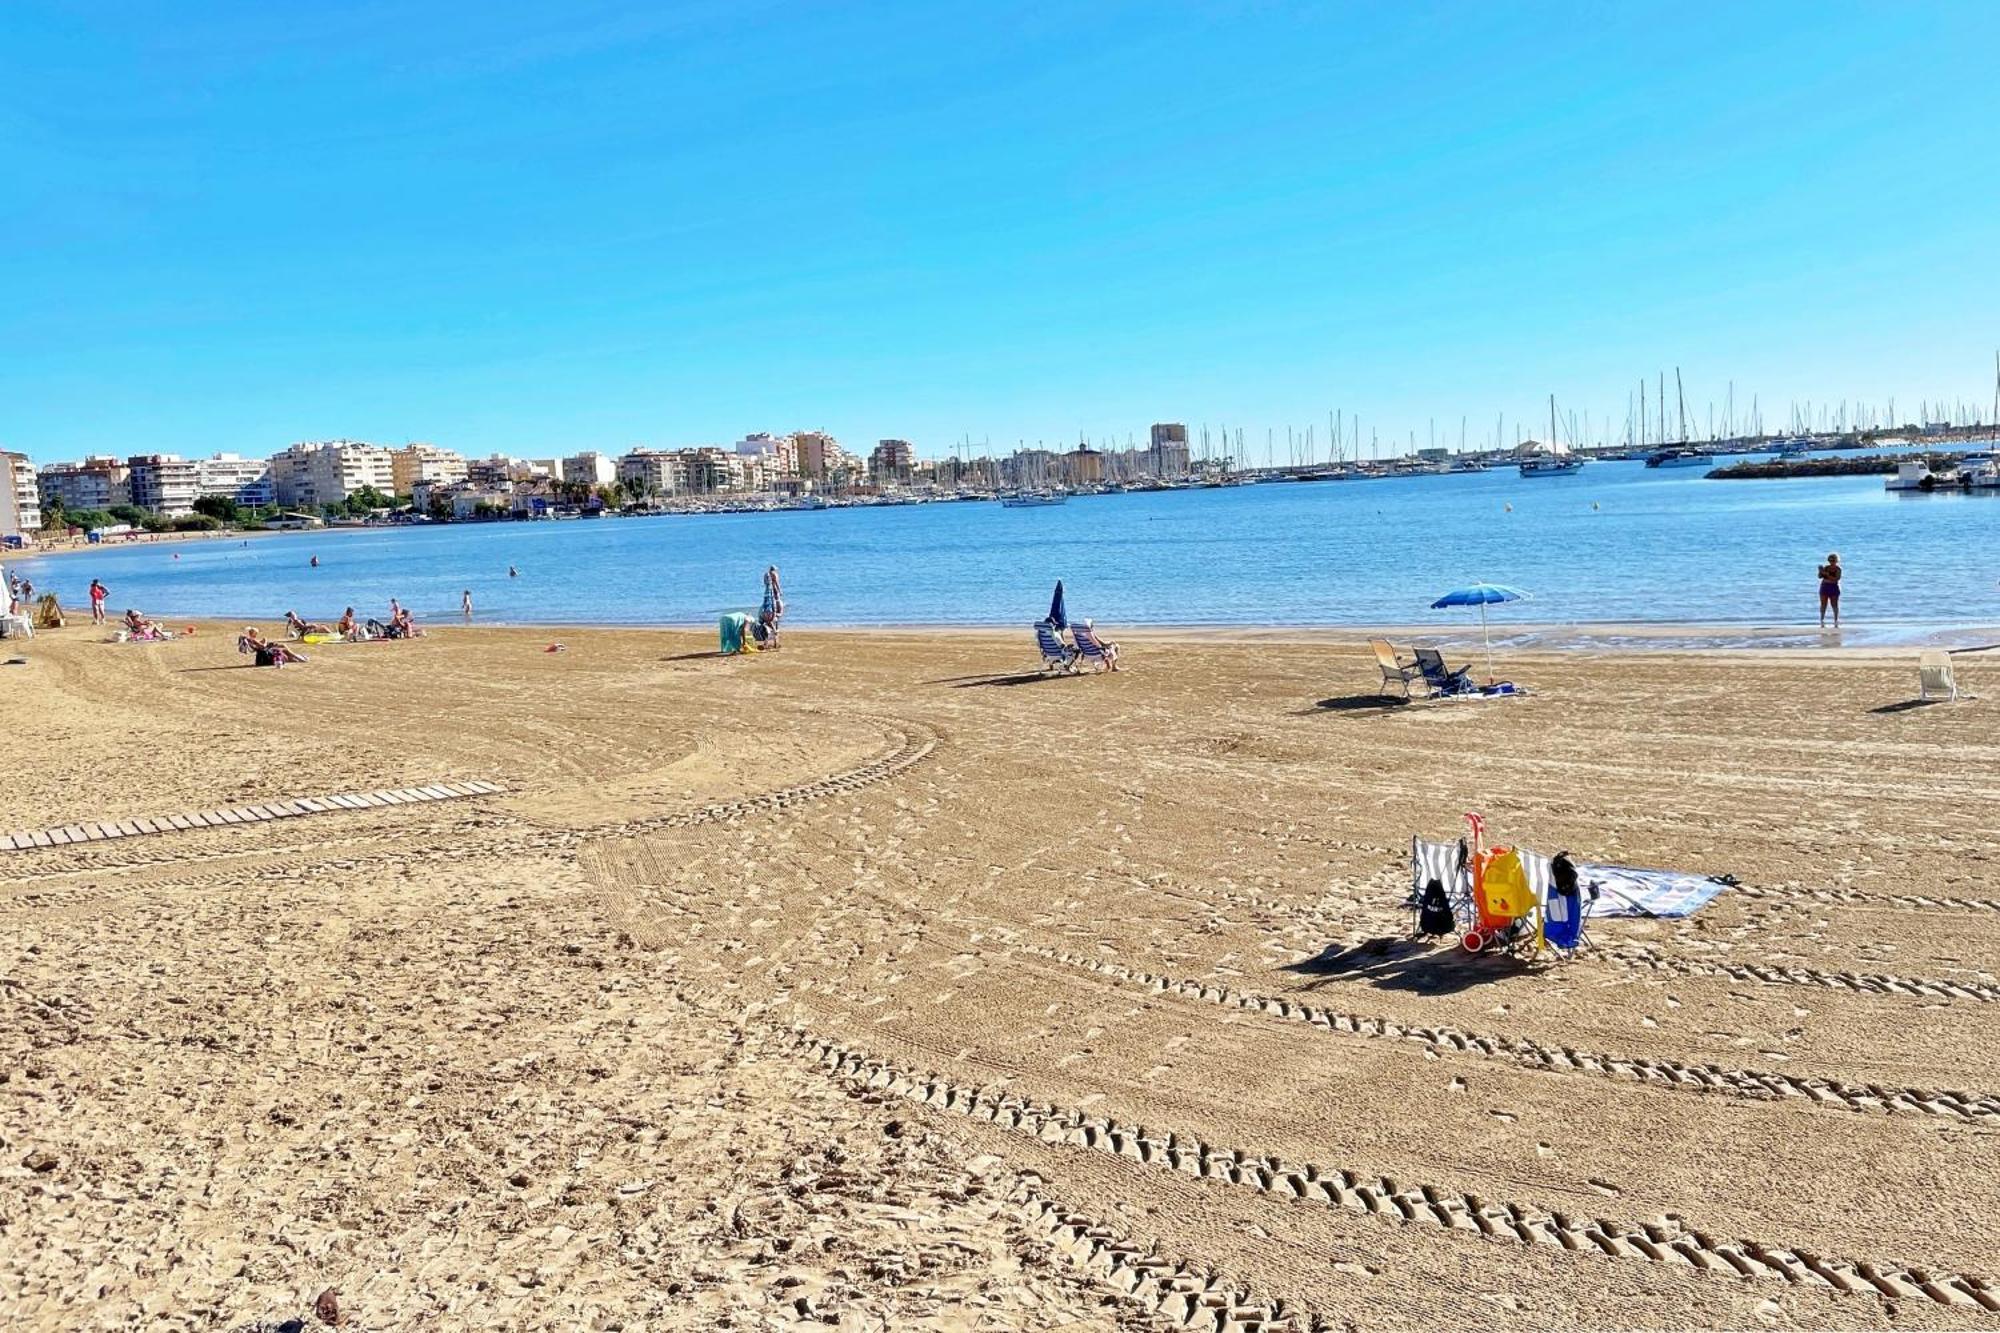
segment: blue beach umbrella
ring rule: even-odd
[[[1065,605],[1063,582],[1059,580],[1055,586],[1052,602],[1047,619],[1055,630],[1060,631],[1068,627]]]
[[[1493,675],[1490,636],[1487,625],[1487,606],[1530,599],[1530,593],[1508,586],[1481,583],[1471,585],[1449,592],[1432,603],[1431,609],[1442,609],[1470,606],[1479,607],[1487,661],[1489,682]]]

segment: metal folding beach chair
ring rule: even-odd
[[[1473,921],[1472,889],[1467,862],[1467,850],[1463,841],[1434,842],[1412,837],[1412,887],[1405,904],[1412,912],[1412,933],[1421,936],[1454,936],[1460,924]]]
[[[1406,698],[1410,696],[1410,682],[1424,678],[1422,669],[1414,662],[1404,663],[1387,640],[1372,638],[1369,642],[1382,676],[1378,693],[1386,693],[1391,682],[1400,685]]]

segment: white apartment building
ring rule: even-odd
[[[652,494],[663,496],[675,494],[687,489],[687,474],[684,462],[677,452],[639,448],[622,455],[616,462],[616,480],[631,490],[636,487],[649,488]]]
[[[272,457],[270,464],[276,504],[287,507],[314,507],[340,503],[359,490],[370,487],[386,495],[395,494],[394,470],[391,450],[357,441],[338,440],[322,442],[301,442]]]
[[[217,453],[210,458],[197,461],[199,495],[222,495],[243,506],[263,506],[275,503],[271,464],[265,459],[246,459],[234,453]]]
[[[173,454],[132,455],[127,461],[131,504],[165,518],[181,517],[193,512],[193,502],[200,494],[200,464]]]
[[[609,456],[597,451],[585,451],[562,459],[560,475],[562,481],[569,483],[583,483],[594,487],[607,485],[617,478],[616,462]]]
[[[124,460],[109,456],[88,456],[80,463],[50,463],[41,469],[38,478],[40,499],[43,509],[53,508],[57,502],[67,511],[106,510],[112,506],[130,503],[129,470]]]
[[[0,450],[0,536],[29,536],[39,531],[42,525],[39,488],[34,464],[23,454]]]
[[[765,462],[766,469],[774,478],[799,475],[798,439],[792,435],[775,436],[765,431],[747,435],[735,444],[735,452],[740,455],[761,457]]]
[[[391,451],[393,493],[397,495],[412,495],[418,481],[447,484],[468,479],[468,464],[462,455],[430,444],[413,443]]]

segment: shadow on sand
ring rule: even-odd
[[[1376,712],[1389,711],[1409,706],[1414,701],[1410,698],[1377,693],[1326,698],[1317,701],[1311,709],[1301,710],[1305,714],[1324,712]]]
[[[227,665],[178,668],[176,674],[185,674],[195,672],[224,671],[231,671],[245,669],[258,669],[256,664],[252,662],[245,662]]]
[[[1047,681],[1078,678],[1067,674],[1032,672],[1022,674],[960,678],[930,683],[949,684],[956,688],[1021,686]]]
[[[665,662],[689,661],[717,659],[734,656],[750,656],[755,654],[735,654],[725,653],[718,650],[708,650],[667,656],[658,660]]]
[[[1896,714],[1946,702],[1942,699],[1923,699],[1919,698],[1901,701],[1876,707],[1868,711],[1874,715]]]
[[[1400,990],[1422,995],[1447,995],[1528,971],[1526,964],[1508,954],[1470,955],[1447,942],[1407,937],[1377,937],[1345,949],[1332,945],[1317,956],[1286,965],[1284,970],[1317,978],[1311,989],[1341,978],[1356,978],[1384,990]]]

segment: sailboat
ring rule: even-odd
[[[1550,398],[1551,427],[1547,453],[1523,458],[1519,465],[1519,474],[1524,477],[1543,477],[1569,475],[1579,471],[1584,463],[1563,445],[1557,435],[1554,400],[1552,394]]]

